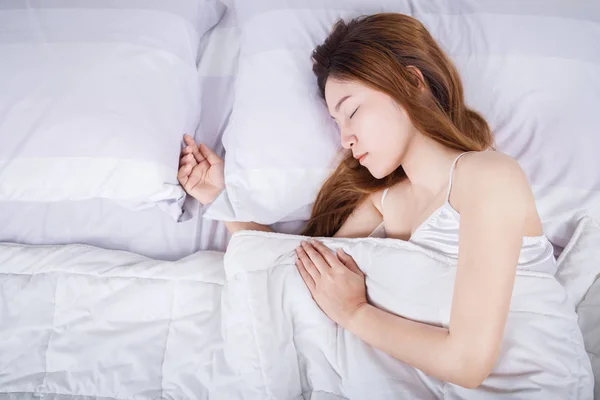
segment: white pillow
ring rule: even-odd
[[[523,2],[488,1],[484,2],[442,1],[425,2],[316,0],[304,1],[255,0],[234,2],[241,35],[241,50],[235,100],[229,124],[223,138],[226,154],[226,192],[208,211],[205,217],[254,221],[268,224],[282,220],[307,219],[313,202],[323,181],[329,173],[333,157],[339,147],[337,130],[318,94],[310,57],[312,50],[325,39],[336,19],[391,10],[411,15],[422,21],[459,68],[465,88],[467,104],[484,114],[494,131],[498,149],[516,158],[524,168],[534,189],[545,229],[550,239],[562,247],[571,236],[577,220],[584,214],[600,216],[600,138],[598,134],[600,94],[600,51],[600,3],[547,2],[542,0]]]
[[[176,179],[182,134],[194,132],[198,123],[199,105],[197,63],[201,38],[219,19],[226,7],[216,0],[97,0],[82,2],[74,0],[52,0],[27,2],[19,0],[5,0],[0,7],[0,155],[0,201],[47,202],[107,198],[134,209],[158,205],[176,219],[180,217],[184,194]]]
[[[557,280],[566,288],[569,297],[575,305],[579,319],[579,325],[582,331],[587,352],[590,357],[595,378],[595,398],[600,400],[600,255],[600,222],[584,216],[579,223],[573,237],[565,248],[558,260]]]

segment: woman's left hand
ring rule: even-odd
[[[341,326],[346,327],[360,308],[367,305],[365,276],[351,257],[340,249],[336,254],[320,242],[316,241],[304,242],[296,250],[298,257],[296,265],[300,274],[310,291],[313,298],[326,315]]]

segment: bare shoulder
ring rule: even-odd
[[[504,153],[496,151],[482,151],[480,152],[475,152],[467,154],[462,163],[465,166],[469,166],[476,171],[481,171],[481,170],[489,172],[497,169],[500,171],[513,170],[513,172],[520,171],[518,172],[523,173],[522,169],[516,160]]]
[[[529,184],[526,175],[518,162],[511,157],[503,153],[494,151],[485,151],[468,154],[457,168],[461,170],[457,179],[470,183],[470,186],[485,186],[494,187],[503,190],[518,190],[530,191]]]
[[[501,202],[507,202],[522,209],[530,209],[536,205],[525,173],[517,161],[504,153],[492,151],[486,151],[467,154],[459,163],[455,172],[455,184],[453,190],[453,198],[459,205],[469,203],[483,203],[489,205]]]
[[[489,209],[509,207],[515,213],[521,214],[525,219],[525,229],[530,235],[537,234],[541,229],[541,222],[538,215],[534,196],[526,175],[519,163],[508,155],[494,151],[486,151],[468,154],[459,164],[455,173],[456,186],[453,190],[458,207],[469,204],[469,208],[481,206]]]

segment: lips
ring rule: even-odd
[[[357,161],[362,162],[364,159],[368,154],[369,153],[364,153],[359,155],[358,155],[353,158],[357,159]]]

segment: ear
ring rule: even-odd
[[[421,91],[425,90],[426,88],[426,84],[422,73],[417,67],[410,65],[411,66],[407,66],[407,68],[411,74],[412,73],[417,78],[418,82],[418,86]]]

